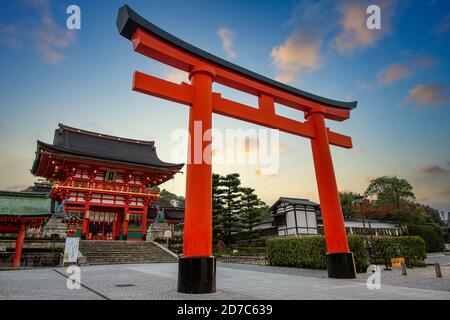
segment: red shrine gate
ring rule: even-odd
[[[320,97],[272,80],[219,58],[187,43],[164,31],[143,18],[125,5],[118,10],[117,25],[120,34],[131,41],[135,51],[158,61],[189,73],[190,84],[185,83],[177,84],[138,72],[134,73],[133,90],[190,106],[189,129],[191,140],[198,140],[194,135],[194,123],[201,120],[201,136],[211,128],[212,112],[286,132],[311,139],[312,151],[323,218],[327,249],[328,275],[334,278],[355,278],[356,274],[353,257],[348,245],[329,144],[352,149],[352,138],[330,131],[325,125],[325,119],[343,121],[349,118],[351,110],[356,107],[356,102],[342,102]],[[178,283],[178,291],[188,293],[207,293],[215,291],[215,261],[212,255],[212,177],[211,164],[205,163],[203,159],[199,163],[188,160],[186,182],[186,197],[183,257],[179,259]],[[214,81],[223,85],[257,96],[260,100],[258,109],[221,97],[220,93],[212,92],[212,85]],[[279,116],[275,112],[275,102],[304,112],[306,121],[301,122]],[[210,149],[206,149],[210,142],[202,140],[202,152],[211,153]],[[191,157],[194,153],[194,144],[190,143],[188,150]]]

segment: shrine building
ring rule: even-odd
[[[48,197],[55,201],[55,214],[72,223],[71,230],[73,234],[87,240],[145,240],[147,232],[148,218],[148,208],[159,198],[159,193],[150,189],[172,178],[182,168],[183,164],[165,163],[158,158],[153,141],[144,141],[117,137],[70,127],[60,124],[54,135],[53,144],[48,144],[37,140],[36,156],[31,171],[36,176],[46,178],[53,186]]]

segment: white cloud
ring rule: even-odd
[[[396,1],[389,1],[388,0],[377,3],[381,9],[381,30],[376,29],[372,30],[368,29],[366,25],[366,21],[368,17],[366,11],[368,4],[367,2],[356,1],[346,2],[339,8],[341,15],[340,24],[342,29],[334,39],[334,47],[340,52],[346,54],[353,53],[355,50],[373,46],[377,42],[383,38],[390,30],[391,22],[396,10]]]
[[[176,83],[188,82],[188,74],[185,72],[181,70],[173,68],[171,68],[167,73],[165,77],[166,80]]]
[[[435,63],[430,57],[421,56],[405,62],[403,63],[393,63],[386,68],[382,70],[378,73],[378,83],[383,86],[389,85],[399,80],[409,77],[418,71],[424,69],[431,67]]]
[[[4,25],[0,25],[0,44],[12,48],[20,48],[24,42],[33,41],[37,50],[41,55],[43,59],[51,63],[56,64],[63,60],[65,57],[61,51],[75,42],[75,32],[67,30],[64,25],[60,26],[56,23],[51,12],[51,2],[48,0],[21,0],[23,5],[31,9],[35,16],[32,16],[19,20],[13,24]]]
[[[222,46],[224,50],[229,58],[234,59],[236,58],[236,54],[233,48],[234,36],[234,31],[230,29],[222,27],[217,31],[217,35],[221,38],[222,42]]]
[[[286,83],[291,83],[296,81],[299,73],[303,71],[311,71],[319,69],[323,64],[323,60],[320,52],[321,42],[319,38],[312,34],[303,30],[299,29],[292,34],[280,45],[272,49],[271,56],[274,65],[276,66],[277,70],[276,80]]]
[[[438,84],[421,84],[416,86],[410,90],[408,96],[405,98],[407,102],[413,102],[418,104],[424,107],[428,107],[443,104],[449,101],[448,89],[446,86]]]
[[[450,31],[450,13],[449,13],[440,21],[438,22],[432,30],[432,31],[435,35],[440,36]]]
[[[70,46],[75,40],[75,32],[67,30],[65,27],[58,26],[55,22],[51,13],[50,2],[45,0],[35,0],[31,1],[27,1],[33,6],[36,7],[39,13],[41,21],[41,25],[37,29],[34,34],[36,45],[38,49],[41,53],[44,59],[51,63],[56,64],[63,60],[64,56],[58,49]]]
[[[331,48],[343,54],[348,54],[360,49],[372,46],[389,32],[392,18],[396,12],[397,1],[378,1],[377,4],[381,7],[382,15],[381,30],[369,30],[366,25],[368,1],[335,2],[329,1],[317,1],[307,0],[301,2],[295,9],[288,23],[294,27],[292,34],[280,45],[273,48],[271,54],[272,60],[277,70],[276,80],[288,83],[294,83],[302,72],[319,70],[324,64],[326,55],[327,41],[331,41]]]

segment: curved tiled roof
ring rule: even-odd
[[[38,141],[38,148],[42,147],[65,154],[104,160],[108,160],[121,162],[129,164],[179,170],[184,165],[164,162],[158,158],[153,141],[143,141],[111,136],[93,132],[70,127],[60,124],[58,129],[55,130],[53,145]],[[37,160],[32,169],[33,174],[37,168]]]
[[[24,192],[4,191],[0,191],[0,217],[48,217],[51,215],[50,208],[51,201],[48,197],[48,193],[44,192]]]

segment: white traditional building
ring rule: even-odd
[[[343,220],[346,228],[347,234],[359,234],[363,235],[365,234],[375,236],[399,236],[405,233],[403,229],[398,228],[396,224],[388,222],[376,221],[367,219],[367,220],[359,220]]]
[[[320,205],[307,199],[281,197],[270,207],[271,216],[260,223],[259,228],[263,237],[302,235],[314,235],[323,234],[323,226]],[[406,230],[398,227],[395,223],[365,219],[345,219],[344,222],[346,228],[347,234],[358,234],[370,236],[399,236],[405,234]]]
[[[318,233],[317,215],[320,214],[320,205],[305,199],[301,199],[282,197],[270,207],[273,218],[273,226],[276,227],[275,234],[277,236],[300,235],[317,235]]]

